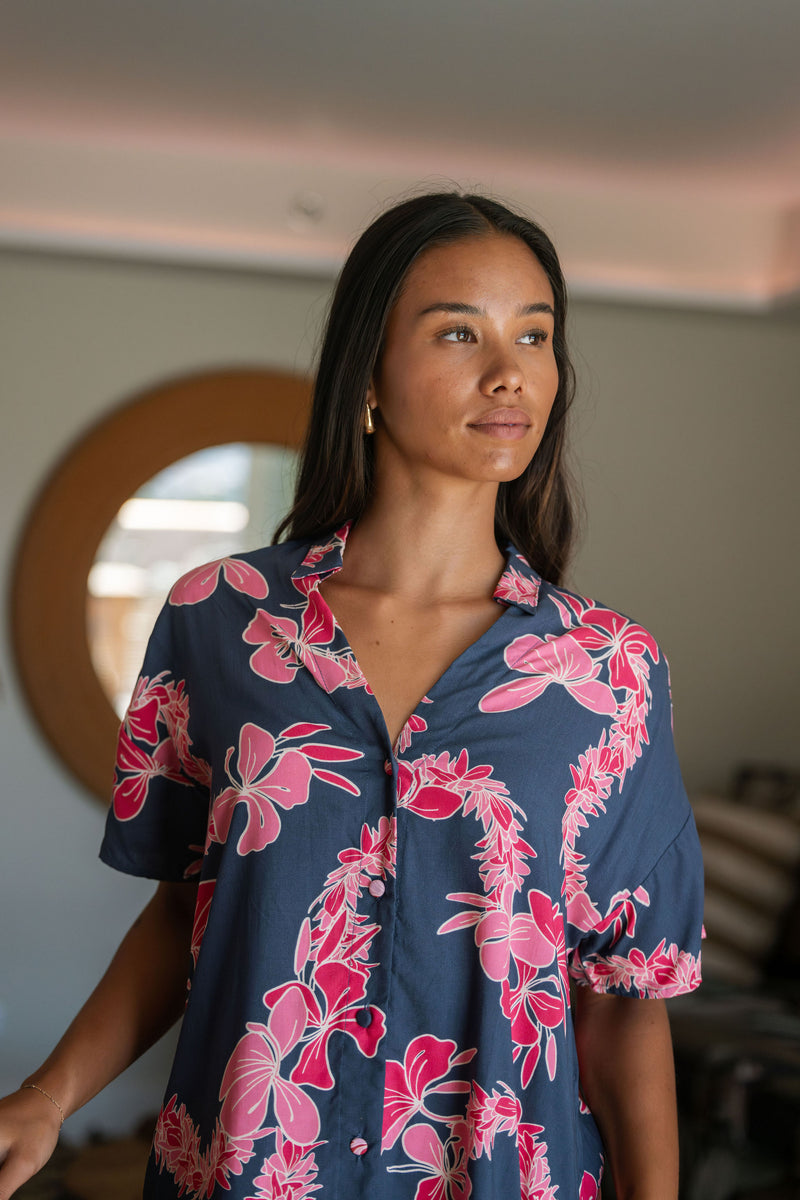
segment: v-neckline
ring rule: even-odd
[[[465,655],[469,653],[487,637],[508,612],[511,605],[493,594],[492,598],[501,610],[499,614],[483,632],[456,655],[417,701],[406,717],[393,742],[383,708],[356,655],[351,642],[330,604],[320,589],[320,581],[316,581],[316,589],[319,599],[327,608],[332,620],[334,628],[340,635],[349,650],[366,690],[374,702],[381,719],[393,757],[398,757],[398,748],[411,721],[425,704],[432,703],[431,693],[435,691]]]

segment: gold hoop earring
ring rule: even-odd
[[[375,431],[375,427],[372,410],[368,402],[365,409],[364,424],[364,430],[366,434],[373,434]]]

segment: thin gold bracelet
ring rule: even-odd
[[[60,1114],[60,1127],[64,1125],[65,1115],[61,1106],[57,1100],[48,1092],[37,1084],[31,1083],[22,1084],[19,1090],[30,1089],[36,1090],[48,1099],[58,1110]]]

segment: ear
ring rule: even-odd
[[[371,379],[368,386],[366,394],[366,401],[373,410],[377,407],[377,398],[373,379]]]

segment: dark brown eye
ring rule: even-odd
[[[534,346],[543,344],[547,339],[547,333],[543,330],[531,330],[521,336],[518,340],[526,344]]]
[[[473,332],[469,327],[463,326],[458,326],[444,332],[440,335],[442,340],[448,340],[458,342],[466,342],[475,338]]]

